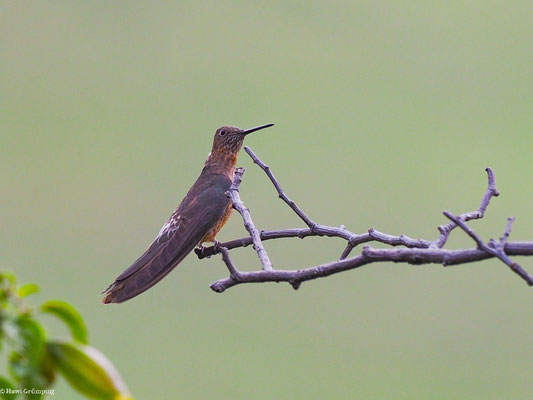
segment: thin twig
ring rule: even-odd
[[[464,213],[458,216],[459,219],[466,222],[471,220],[484,218],[483,217],[492,197],[498,197],[500,192],[496,189],[495,180],[495,176],[491,168],[487,166],[486,170],[488,179],[488,187],[477,210],[468,213]],[[442,248],[446,243],[452,230],[459,226],[453,221],[451,221],[446,224],[439,226],[438,229],[441,234],[438,239],[431,244],[432,247]]]
[[[509,217],[508,220],[506,228],[501,238],[499,244],[503,247],[507,241],[510,235],[512,227],[513,222],[514,224],[515,218],[513,217]]]
[[[261,262],[263,270],[272,270],[272,264],[267,253],[262,244],[260,234],[253,222],[248,208],[244,204],[240,198],[239,191],[239,187],[242,180],[242,176],[245,170],[244,168],[236,168],[235,175],[232,185],[226,194],[231,199],[234,210],[235,209],[240,213],[243,219],[245,227],[250,234],[255,249]]]
[[[328,235],[314,233],[308,228],[299,228],[276,230],[264,230],[260,231],[260,237],[262,241],[285,238],[298,238],[302,239],[307,237],[322,236],[337,237],[348,241],[351,249],[360,244],[373,241],[394,246],[405,246],[411,248],[428,248],[431,242],[421,239],[413,239],[404,235],[396,236],[385,234],[372,228],[366,233],[360,234],[355,234],[345,230],[344,228],[328,227]],[[220,247],[225,247],[229,250],[237,248],[246,247],[253,244],[253,239],[249,236],[221,243],[217,246],[213,246],[205,247],[202,251],[197,253],[199,259],[210,257],[216,254],[220,253]],[[347,257],[341,257],[342,260]],[[348,236],[345,232],[349,232]]]
[[[514,272],[527,282],[529,286],[533,286],[533,277],[528,274],[520,265],[512,261],[505,252],[505,243],[509,235],[513,219],[509,218],[507,227],[499,243],[494,240],[489,241],[490,245],[486,245],[481,238],[458,217],[444,210],[444,215],[454,222],[477,243],[478,249],[498,258],[510,268]]]
[[[313,232],[317,224],[313,221],[286,195],[272,173],[269,166],[262,162],[256,155],[248,146],[244,146],[244,149],[248,155],[252,158],[253,162],[259,166],[267,175],[275,187],[277,191],[279,196],[302,220]]]

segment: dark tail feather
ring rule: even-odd
[[[146,270],[133,274],[122,280],[117,280],[110,285],[102,294],[106,294],[101,301],[102,304],[117,303],[121,303],[139,295],[153,286],[170,273],[177,264],[167,267],[157,275],[152,277],[146,274],[151,271]]]
[[[186,246],[170,241],[170,243],[166,243],[155,251],[150,249],[125,271],[102,293],[107,295],[101,299],[102,304],[117,303],[121,303],[130,299],[142,293],[152,287],[172,271],[194,248],[194,244]]]

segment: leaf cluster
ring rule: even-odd
[[[87,328],[79,312],[68,302],[57,300],[49,300],[37,307],[28,304],[27,297],[39,291],[38,285],[32,283],[18,285],[15,275],[9,271],[0,271],[0,347],[3,355],[7,356],[7,366],[8,376],[0,376],[0,399],[20,399],[38,400],[51,393],[51,388],[59,375],[63,376],[70,385],[88,398],[107,400],[132,400],[124,383],[112,363],[99,351],[89,345],[89,337]],[[51,338],[41,322],[41,317],[45,314],[51,315],[64,323],[70,332],[71,339],[67,340]]]

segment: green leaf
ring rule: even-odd
[[[18,381],[22,380],[28,373],[28,366],[24,362],[24,358],[19,352],[13,351],[10,355],[8,359],[8,368],[11,375],[14,378]]]
[[[6,377],[0,376],[0,399],[5,400],[14,400],[19,395],[15,393],[7,393],[10,391],[15,391],[16,389],[13,383],[8,379]]]
[[[32,318],[27,315],[22,315],[15,320],[18,332],[18,338],[22,346],[21,345],[20,353],[27,359],[29,364],[33,366],[41,364],[44,348],[45,335],[44,330],[40,324]]]
[[[130,399],[127,388],[114,366],[104,355],[93,347],[77,345],[64,342],[55,341],[47,343],[47,348],[51,355],[53,361],[59,370],[70,384],[74,388],[89,398],[104,400]]]
[[[67,302],[56,300],[52,300],[44,303],[41,307],[42,312],[53,314],[67,324],[71,332],[73,338],[78,342],[84,344],[88,343],[88,332],[85,324],[81,316],[75,308]]]
[[[42,375],[40,370],[36,367],[28,364],[26,358],[19,353],[15,352],[12,352],[9,359],[8,369],[13,377],[18,381],[20,387],[41,389],[46,387],[45,379]],[[42,397],[40,394],[34,393],[30,393],[25,395],[27,399],[38,399]]]
[[[44,342],[45,336],[42,326],[28,315],[21,315],[14,322],[15,336],[14,349],[9,358],[8,368],[12,376],[19,382],[22,387],[33,388],[42,388],[46,387],[48,378],[43,375],[43,364],[46,355]],[[36,394],[26,394],[27,399],[38,399],[43,396]]]
[[[21,297],[25,297],[31,294],[38,292],[39,288],[36,284],[30,283],[21,286],[18,290],[18,296]]]
[[[56,376],[55,365],[52,360],[52,358],[45,346],[45,350],[40,365],[32,365],[26,357],[16,351],[13,351],[10,356],[8,365],[11,375],[17,380],[19,385],[24,388],[47,389],[55,380]],[[25,399],[40,399],[44,396],[39,393],[25,393]]]
[[[12,271],[8,270],[2,270],[4,271],[0,271],[0,279],[7,279],[9,282],[14,283],[16,282],[16,277],[14,273]]]
[[[45,387],[49,387],[54,382],[56,378],[56,374],[55,365],[53,361],[52,356],[49,351],[45,345],[45,350],[40,368],[40,374],[43,379]]]

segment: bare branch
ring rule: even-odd
[[[458,218],[462,221],[468,221],[483,218],[486,210],[490,202],[491,198],[499,196],[499,192],[496,188],[495,183],[495,176],[491,168],[487,166],[486,170],[488,178],[488,187],[477,210],[467,213],[461,214]],[[438,229],[441,234],[437,240],[431,244],[431,247],[435,247],[442,248],[446,243],[452,230],[458,226],[455,222],[451,221],[448,224],[439,226]]]
[[[466,224],[460,217],[456,216],[451,213],[447,211],[444,211],[443,214],[451,220],[465,232],[469,236],[477,243],[478,248],[483,250],[484,244],[482,240],[473,230],[469,228]]]
[[[260,235],[251,218],[249,210],[240,199],[239,191],[239,187],[242,180],[242,176],[245,170],[244,168],[236,168],[234,180],[229,190],[226,194],[231,199],[233,206],[241,215],[243,219],[245,227],[250,234],[255,249],[262,264],[263,270],[272,270],[272,264],[267,253],[262,244]]]
[[[227,248],[221,247],[222,259],[226,265],[230,273],[230,277],[233,279],[238,280],[240,275],[240,273],[234,265],[231,259],[230,260],[229,252]]]
[[[361,255],[347,259],[298,270],[284,270],[241,272],[237,280],[230,277],[216,281],[210,286],[214,291],[221,292],[236,285],[246,283],[287,282],[297,288],[300,283],[357,268],[367,264],[378,262],[401,262],[415,265],[428,264],[441,264],[445,266],[469,263],[484,260],[493,256],[482,250],[476,249],[457,250],[437,249],[404,248],[384,249],[374,249],[366,246]],[[509,255],[533,255],[533,242],[526,243],[510,243],[505,247]]]
[[[367,233],[359,234],[355,234],[348,231],[349,235],[345,235],[345,228],[341,227],[337,228],[329,226],[323,226],[325,229],[320,232],[328,232],[327,236],[322,233],[312,232],[310,228],[299,228],[276,230],[260,230],[260,237],[262,241],[285,238],[299,238],[301,239],[312,236],[323,236],[336,237],[347,240],[350,251],[355,247],[360,244],[373,241],[394,246],[405,246],[411,248],[428,248],[432,242],[422,239],[412,239],[405,235],[395,236],[382,233],[371,227]],[[220,253],[220,247],[225,247],[229,250],[242,247],[246,247],[253,243],[252,238],[248,236],[221,243],[217,246],[213,246],[205,247],[202,251],[198,251],[197,255],[199,259],[210,257],[216,254]],[[339,259],[344,259],[344,256]]]
[[[486,169],[488,177],[488,187],[477,210],[456,216],[448,212],[443,212],[451,221],[439,227],[440,235],[437,240],[414,239],[404,235],[395,236],[380,232],[372,228],[360,235],[347,230],[344,226],[336,227],[318,224],[309,217],[286,194],[268,166],[249,148],[245,146],[245,150],[256,164],[265,172],[275,188],[279,196],[308,227],[302,228],[258,231],[251,219],[249,211],[244,205],[239,195],[239,187],[244,169],[237,169],[234,181],[228,193],[233,203],[234,208],[240,212],[250,236],[207,247],[197,254],[200,259],[221,253],[224,262],[230,273],[230,277],[214,282],[210,287],[218,293],[238,284],[264,282],[288,282],[297,290],[302,282],[327,276],[377,262],[401,262],[415,265],[426,264],[441,264],[445,266],[469,263],[495,257],[501,260],[530,285],[533,285],[533,278],[518,264],[510,260],[509,256],[533,256],[533,242],[508,242],[514,218],[509,218],[506,229],[499,242],[491,240],[488,245],[470,228],[466,225],[466,221],[483,218],[491,199],[499,195],[495,185],[494,173],[490,168]],[[285,238],[305,238],[310,236],[323,236],[339,238],[347,242],[339,260],[302,269],[288,270],[274,270],[267,253],[262,245],[262,241]],[[261,271],[243,272],[239,271],[230,259],[229,250],[250,245],[254,245],[263,266]],[[443,248],[451,232],[458,226],[476,242],[477,248],[458,250],[448,250]],[[376,242],[396,247],[391,249],[377,249],[365,246],[360,255],[347,259],[349,255],[356,246],[368,242]]]
[[[513,217],[509,217],[508,220],[506,228],[501,238],[500,237],[500,241],[499,245],[503,247],[507,241],[510,235],[512,227],[513,222],[514,224],[515,218]]]
[[[288,198],[288,197],[284,192],[272,173],[269,166],[262,162],[248,146],[244,146],[244,149],[248,155],[252,158],[253,162],[259,166],[267,175],[275,187],[277,191],[279,196],[302,220],[309,228],[313,231],[317,224],[310,219],[295,203],[295,202]]]
[[[498,258],[503,262],[514,272],[527,282],[529,286],[533,286],[533,277],[528,274],[521,266],[511,260],[506,253],[504,247],[510,232],[512,223],[515,219],[509,217],[507,227],[499,243],[492,239],[487,246],[479,236],[473,231],[458,217],[450,213],[445,211],[444,214],[446,216],[454,222],[477,243],[478,249],[482,250],[489,254]]]

